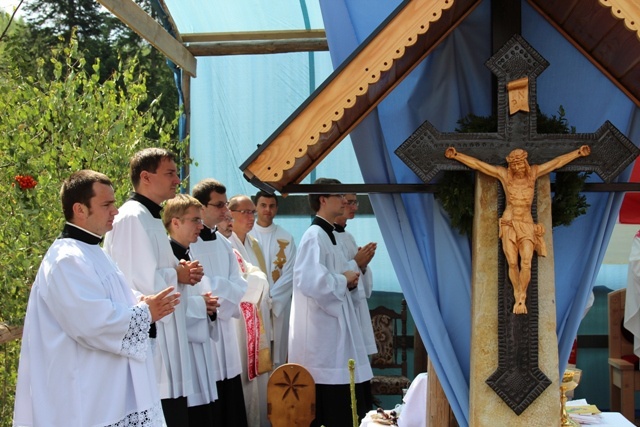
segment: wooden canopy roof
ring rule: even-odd
[[[287,192],[287,187],[300,182],[362,119],[479,4],[481,0],[406,0],[378,28],[272,135],[240,168],[248,180],[258,187],[271,191]],[[635,0],[527,0],[537,10],[637,105],[640,106],[640,4]]]

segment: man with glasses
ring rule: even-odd
[[[196,184],[192,190],[192,196],[203,205],[202,213],[203,227],[197,240],[190,247],[192,255],[202,263],[205,275],[210,280],[212,293],[218,297],[217,318],[213,325],[215,333],[211,342],[216,360],[218,399],[213,405],[215,419],[219,425],[233,427],[247,427],[247,421],[241,377],[242,369],[240,346],[236,331],[236,324],[241,317],[240,303],[247,290],[247,283],[242,276],[230,243],[216,232],[218,225],[229,216],[226,188],[221,182],[208,177]]]
[[[278,211],[278,200],[276,196],[260,190],[255,196],[255,201],[257,212],[257,221],[249,235],[255,237],[263,250],[272,305],[273,337],[272,347],[274,368],[286,363],[287,359],[288,338],[292,291],[293,267],[295,260],[296,248],[293,236],[279,225],[272,222]]]
[[[337,217],[335,221],[335,235],[338,245],[343,250],[351,270],[360,272],[359,286],[352,295],[355,309],[359,320],[367,353],[369,355],[378,353],[372,325],[368,302],[372,293],[373,283],[372,272],[369,264],[375,254],[377,247],[376,242],[371,242],[361,247],[357,245],[354,237],[346,228],[348,220],[354,219],[359,203],[356,194],[345,194],[345,213]],[[373,402],[373,396],[371,392],[370,384],[367,380],[364,385],[369,400],[367,404],[371,406]]]
[[[211,323],[216,319],[218,303],[218,298],[213,296],[208,278],[204,275],[202,280],[193,286],[185,288],[185,294],[183,298],[187,305],[187,328],[190,354],[192,363],[194,393],[188,396],[189,427],[203,427],[217,425],[213,408],[213,402],[217,400],[218,395],[216,385],[215,361],[210,340],[210,333]],[[179,194],[167,201],[163,209],[163,223],[169,235],[171,245],[174,255],[178,261],[191,261],[190,245],[197,240],[203,227],[202,216],[202,204],[193,197],[183,194]]]
[[[256,272],[253,268],[246,272],[245,277],[249,283],[249,292],[243,301],[250,304],[241,305],[245,322],[239,322],[238,332],[241,336],[241,342],[245,342],[247,346],[241,346],[247,351],[242,353],[243,358],[247,357],[242,378],[248,421],[250,426],[261,426],[268,425],[267,408],[267,392],[268,374],[272,369],[271,344],[273,333],[271,318],[271,302],[269,294],[269,283],[266,276],[267,270],[264,255],[259,243],[254,237],[249,234],[255,223],[256,208],[251,198],[245,195],[236,195],[229,200],[229,208],[233,221],[233,232],[229,240],[234,248],[240,253],[244,261],[252,267],[258,267],[260,271]],[[258,332],[251,329],[252,319],[256,319],[260,324]],[[251,348],[251,342],[259,342],[259,349]]]
[[[203,275],[202,268],[197,261],[178,262],[174,256],[161,219],[161,203],[173,198],[180,183],[174,154],[162,148],[148,148],[135,153],[130,162],[130,173],[134,191],[131,197],[122,205],[113,225],[113,230],[106,234],[104,248],[115,261],[135,290],[145,295],[153,294],[171,285],[182,293],[185,286],[198,283]],[[180,304],[174,313],[155,323],[150,332],[157,340],[154,356],[162,405],[168,427],[188,427],[187,396],[193,392],[192,376],[188,348],[186,322],[186,304]]]
[[[353,425],[351,409],[349,359],[355,360],[355,387],[358,415],[361,420],[369,409],[365,383],[373,377],[353,300],[359,285],[360,272],[351,269],[342,249],[338,246],[334,231],[334,224],[337,217],[344,215],[346,202],[344,194],[309,194],[309,203],[316,215],[311,225],[301,238],[294,266],[293,293],[289,340],[289,362],[300,364],[309,370],[316,383],[316,417],[311,426],[349,427]],[[340,183],[337,179],[320,178],[313,184],[329,186]]]

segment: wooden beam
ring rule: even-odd
[[[383,193],[432,193],[436,192],[438,184],[338,184],[328,185],[306,184],[290,184],[283,187],[281,193],[284,194],[304,194],[317,193],[321,194],[330,193],[355,193],[360,194]],[[628,182],[626,183],[586,183],[583,188],[582,192],[640,192],[640,183],[634,182]],[[552,191],[554,190],[555,184],[552,184]]]
[[[309,39],[326,38],[325,30],[321,29],[313,29],[309,30],[284,30],[262,31],[227,32],[205,33],[181,33],[182,42],[189,43],[219,42],[230,41],[273,40],[290,39]]]
[[[322,51],[328,51],[327,39],[322,38],[314,39],[292,39],[270,40],[235,41],[191,43],[187,47],[190,53],[196,56],[216,56],[237,55],[260,54],[269,54],[299,52]]]
[[[23,327],[22,325],[16,326],[9,325],[5,323],[0,323],[0,345],[5,343],[22,337]]]
[[[640,39],[640,4],[635,0],[599,0],[599,3],[604,6],[611,8],[611,12],[616,18],[624,20],[626,27],[635,32],[638,38]]]
[[[621,82],[598,60],[567,32],[564,29],[561,24],[557,22],[533,0],[528,0],[528,3],[542,16],[568,41],[604,75],[628,97],[636,106],[640,107],[640,99],[628,88]]]
[[[172,36],[158,23],[135,3],[131,0],[98,0],[102,5],[133,30],[165,55],[165,56],[176,64],[192,77],[196,76],[197,63],[195,57],[177,40]]]

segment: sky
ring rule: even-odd
[[[0,9],[10,14],[12,13],[15,7],[17,7],[20,2],[19,0],[0,0]]]

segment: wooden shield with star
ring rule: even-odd
[[[309,372],[301,365],[290,363],[279,366],[269,378],[267,398],[268,410],[268,417],[273,427],[284,427],[301,426],[308,427],[315,417],[315,382]]]

